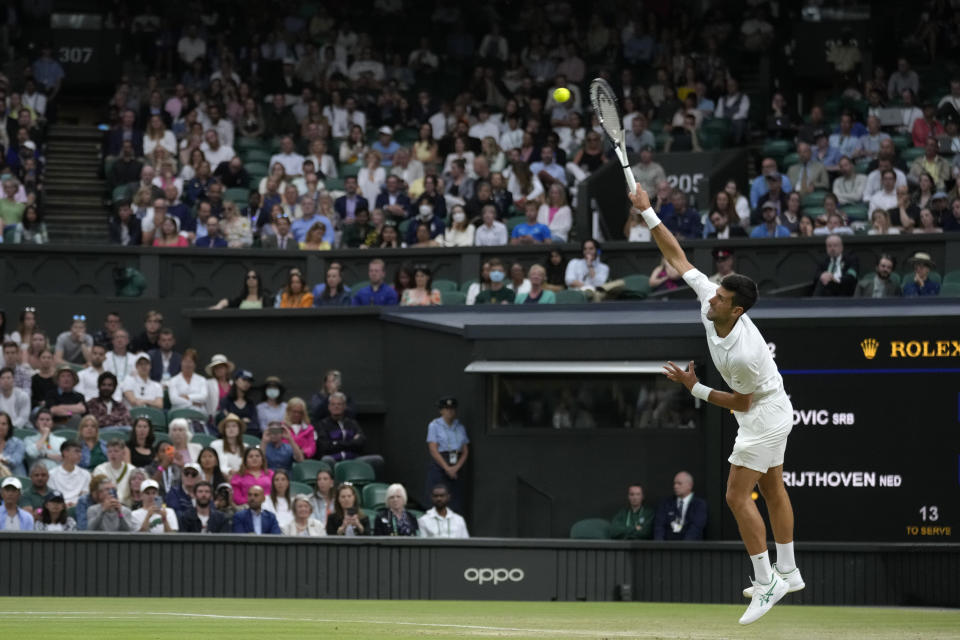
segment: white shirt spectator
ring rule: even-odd
[[[14,386],[9,396],[4,395],[0,390],[0,411],[7,413],[11,418],[13,428],[26,428],[29,424],[31,405],[31,399],[29,394],[25,391]]]
[[[439,64],[439,59],[435,53],[427,49],[416,49],[418,50],[412,51],[408,59],[408,66],[413,67],[417,65],[417,64],[431,67],[434,69],[438,68]]]
[[[519,126],[515,129],[506,129],[501,135],[499,141],[499,146],[505,151],[521,147],[524,132]]]
[[[275,506],[271,497],[267,496],[262,506],[264,510],[272,512],[276,516],[278,523],[281,528],[285,527],[294,520],[294,515],[289,502],[285,497],[277,497],[277,505]]]
[[[575,281],[580,281],[584,285],[579,289],[594,289],[606,283],[609,275],[609,267],[596,259],[593,266],[594,274],[591,278],[589,274],[589,268],[585,259],[579,258],[570,260],[565,271],[565,282],[569,288],[574,288],[571,284]]]
[[[112,351],[106,353],[106,358],[103,365],[104,369],[114,374],[121,385],[128,375],[134,375],[136,370],[136,356],[128,351],[125,355],[119,355]]]
[[[552,240],[566,242],[572,225],[572,213],[570,207],[566,205],[558,208],[554,214],[552,220],[550,218],[550,207],[546,204],[542,204],[538,211],[537,222],[545,225],[550,228]]]
[[[431,125],[434,139],[439,140],[446,134],[447,124],[446,113],[445,115],[442,110],[433,114],[428,120]]]
[[[143,138],[143,147],[144,155],[148,156],[153,153],[154,149],[158,146],[160,146],[167,150],[170,154],[175,155],[178,147],[176,138],[172,131],[166,129],[163,136],[158,141],[146,135]]]
[[[217,132],[219,141],[222,146],[233,147],[234,137],[234,124],[226,118],[222,118],[215,124],[205,117],[204,129],[213,129]]]
[[[120,468],[116,469],[112,466],[111,462],[107,461],[97,466],[93,471],[92,476],[103,475],[107,477],[116,484],[117,494],[117,498],[120,502],[125,503],[129,497],[129,479],[134,467],[128,463],[122,461]]]
[[[373,173],[372,178],[368,168],[364,167],[359,172],[357,176],[358,187],[363,197],[367,199],[369,206],[373,206],[381,190],[385,183],[386,173],[384,167],[378,167]]]
[[[303,156],[295,152],[288,154],[278,153],[273,155],[270,159],[269,166],[271,167],[278,163],[282,164],[285,171],[288,176],[297,176],[302,175],[303,171],[302,165],[305,159]]]
[[[172,408],[193,408],[207,413],[207,406],[208,388],[204,377],[194,373],[188,384],[181,372],[169,380],[168,387],[169,396]]]
[[[542,183],[536,175],[532,176],[531,189],[530,193],[524,193],[513,173],[511,172],[508,178],[507,189],[513,197],[514,201],[524,197],[527,200],[534,200],[544,193],[544,189]]]
[[[862,201],[864,192],[867,184],[867,176],[860,174],[856,174],[849,179],[842,175],[835,180],[832,187],[833,193],[837,196],[840,206]]]
[[[879,208],[885,210],[896,208],[898,204],[897,196],[895,188],[892,192],[888,193],[881,189],[873,194],[869,201],[868,214],[872,214],[873,211]]]
[[[221,438],[213,441],[210,445],[217,453],[219,458],[221,471],[225,475],[238,471],[242,462],[242,455],[239,453],[230,453],[224,451],[224,442]]]
[[[147,514],[147,509],[141,508],[132,512],[130,526],[130,530],[135,532],[139,531]],[[175,512],[170,507],[164,507],[167,523],[171,531],[179,531],[177,516]],[[159,514],[153,514],[148,533],[164,533],[164,527],[163,520]]]
[[[99,375],[105,371],[105,368],[99,371],[91,367],[87,367],[78,372],[79,383],[74,390],[83,395],[86,401],[88,401],[99,396],[98,381]],[[119,402],[123,399],[119,384],[113,396],[114,401]]]
[[[501,222],[494,220],[492,226],[481,225],[476,228],[475,234],[475,246],[500,246],[508,244],[508,234],[506,225]]]
[[[350,114],[346,109],[340,108],[333,108],[331,114],[333,118],[328,117],[331,121],[331,129],[333,138],[346,138],[352,125],[357,125],[366,130],[366,116],[361,110],[355,110]]]
[[[418,519],[420,536],[428,538],[470,538],[465,521],[462,516],[454,512],[448,507],[444,516],[438,515],[436,508],[432,508]]]
[[[484,122],[478,122],[470,127],[468,133],[470,137],[479,139],[481,140],[486,137],[491,137],[497,140],[499,135],[499,127],[489,117],[488,120]]]
[[[21,96],[21,100],[22,104],[33,109],[40,117],[44,117],[47,104],[47,99],[45,95],[39,92],[35,92],[32,94],[23,93]]]
[[[195,59],[200,58],[206,55],[207,46],[205,41],[198,37],[191,38],[185,35],[179,41],[177,47],[177,51],[182,60],[190,65]]]
[[[48,487],[59,491],[63,494],[64,500],[68,505],[76,502],[80,496],[89,493],[89,486],[91,478],[91,474],[86,470],[76,465],[73,470],[68,472],[60,465],[51,470],[49,474]]]
[[[880,170],[876,169],[870,173],[867,177],[866,185],[863,194],[863,202],[869,202],[873,195],[882,189],[882,176]],[[907,182],[906,175],[900,170],[893,167],[896,177],[896,182],[895,187],[906,186]]]
[[[373,79],[378,82],[382,82],[385,76],[384,67],[382,63],[374,60],[357,60],[351,64],[348,70],[348,77],[353,80],[359,80],[363,74],[368,73],[372,74]]]
[[[719,99],[715,113],[716,117],[721,118],[729,118],[735,120],[744,120],[748,117],[750,105],[750,98],[745,94],[739,93],[733,96],[726,95]]]
[[[236,156],[236,152],[232,147],[222,144],[219,145],[218,149],[214,150],[205,142],[200,146],[201,150],[204,154],[205,159],[210,163],[212,169],[215,170],[221,163],[230,161]]]
[[[325,154],[319,158],[315,155],[312,155],[305,159],[311,160],[314,164],[315,168],[327,178],[338,178],[338,173],[337,166],[331,154]]]
[[[148,378],[145,380],[134,372],[122,381],[120,388],[123,393],[130,392],[136,400],[153,401],[163,397],[163,388],[161,384]],[[124,395],[124,402],[128,408],[132,407]]]

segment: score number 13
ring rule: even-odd
[[[923,521],[928,521],[933,522],[939,519],[939,507],[935,505],[925,506],[920,507],[919,512]]]

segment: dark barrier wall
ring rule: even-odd
[[[254,536],[228,536],[124,534],[8,534],[0,545],[0,597],[193,597],[611,601],[619,598],[625,584],[631,588],[627,599],[638,601],[740,603],[749,564],[739,543],[634,543],[493,539],[462,541],[383,538],[351,539],[258,538]],[[789,597],[792,604],[893,606],[956,606],[960,599],[960,546],[799,544],[797,552],[808,587]]]

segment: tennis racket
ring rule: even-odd
[[[607,81],[601,78],[595,78],[590,84],[590,98],[593,109],[603,129],[613,146],[624,173],[629,194],[636,193],[636,182],[629,164],[625,142],[625,136],[615,94],[612,88]]]

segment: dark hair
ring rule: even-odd
[[[137,446],[136,431],[137,424],[142,421],[148,425],[149,430],[144,442],[145,447],[150,449],[152,451],[156,436],[155,435],[152,423],[146,416],[140,416],[133,419],[133,423],[127,443],[128,448],[133,452]]]
[[[116,447],[123,448],[126,446],[124,441],[119,438],[113,438],[106,444],[107,448],[112,448]]]
[[[205,446],[197,456],[197,464],[200,464],[200,461],[204,453],[208,451],[214,454],[216,462],[213,472],[214,482],[213,480],[213,485],[218,486],[222,483],[227,481],[222,472],[220,466],[219,454],[215,449],[209,446]],[[201,464],[201,474],[205,473],[204,472]]]
[[[1,368],[0,369],[0,377],[4,373],[8,372],[12,375],[14,375],[14,371],[11,367],[5,366]]]
[[[336,486],[334,493],[334,511],[337,517],[342,521],[346,515],[339,501],[339,495],[344,489],[348,489],[354,494],[354,506],[358,511],[358,517],[362,520],[365,516],[359,511],[360,505],[360,495],[354,484],[345,482]]]
[[[427,277],[427,282],[426,287],[427,291],[430,291],[432,286],[432,272],[428,265],[424,264],[418,264],[413,267],[414,277],[418,271],[422,273]],[[415,287],[415,280],[412,281]]]
[[[269,497],[275,507],[277,507],[277,501],[279,497],[284,497],[292,505],[290,490],[291,480],[290,475],[287,471],[280,469],[275,471],[271,481],[271,491]],[[276,479],[281,474],[287,478],[288,486],[284,495],[280,496],[277,495],[276,484]]]
[[[897,264],[896,260],[894,256],[888,253],[881,253],[878,258],[877,263],[879,264],[880,260],[884,260],[885,259],[890,261],[895,270]]]
[[[264,297],[264,294],[261,276],[258,271],[252,269],[244,270],[239,297],[241,301],[246,298],[249,293],[247,282],[247,276],[251,271],[255,274],[257,285],[257,292],[260,297]]]
[[[97,379],[97,383],[98,387],[102,384],[104,380],[112,379],[115,387],[118,385],[118,380],[116,375],[109,371],[105,371],[99,375]]]
[[[43,524],[52,524],[50,513],[48,509],[42,508],[40,516],[40,519]],[[68,511],[64,503],[64,507],[57,518],[56,524],[67,524],[67,515]],[[51,493],[43,498],[42,506],[46,506],[47,503],[54,500]]]
[[[42,216],[41,212],[36,205],[31,204],[25,208],[22,217],[22,224],[25,229],[32,229],[35,225],[38,226],[42,223]],[[36,219],[33,223],[29,221],[26,214],[32,209],[36,215]]]
[[[397,271],[394,278],[394,287],[399,297],[405,288],[401,286],[400,281],[400,277],[401,273],[405,273],[408,276],[410,285],[406,288],[413,288],[414,284],[414,272],[413,267],[409,264],[403,264]]]
[[[200,487],[203,486],[210,488],[212,494],[214,489],[213,484],[205,480],[201,480],[194,485],[194,491]]]
[[[738,306],[743,308],[745,314],[755,304],[758,297],[758,291],[756,283],[748,277],[737,274],[730,274],[721,280],[721,286],[733,293],[733,306]]]
[[[0,411],[0,417],[6,418],[7,430],[3,437],[3,441],[5,442],[13,437],[14,437],[14,428],[13,424],[12,419],[8,413]]]
[[[72,439],[68,439],[61,444],[60,451],[62,453],[69,449],[73,449],[82,450],[81,444],[76,440]]]

